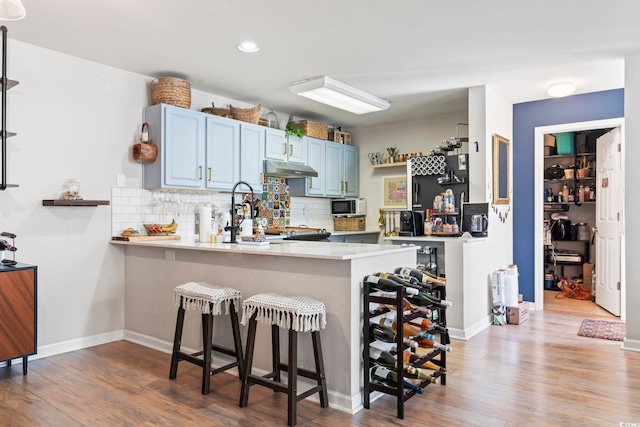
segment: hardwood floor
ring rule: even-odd
[[[455,371],[444,386],[431,384],[422,396],[416,396],[406,403],[404,421],[395,418],[395,401],[387,395],[353,416],[334,409],[322,409],[316,402],[304,401],[298,404],[298,426],[305,426],[484,426],[618,426],[622,423],[640,423],[640,353],[622,351],[618,342],[576,336],[578,327],[585,316],[551,310],[531,313],[530,320],[520,325],[492,326],[465,342],[454,340],[448,357],[449,367]],[[187,426],[270,426],[286,425],[286,396],[261,387],[252,387],[248,408],[238,408],[240,384],[236,376],[224,373],[213,377],[211,395],[200,395],[200,370],[193,365],[181,362],[177,380],[168,380],[170,356],[126,341],[111,343],[29,362],[29,375],[23,377],[20,365],[0,368],[0,426],[147,426],[164,425]]]

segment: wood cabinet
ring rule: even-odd
[[[37,350],[37,267],[24,264],[18,264],[14,266],[0,266],[0,361],[6,361],[9,366],[13,358],[23,358],[23,374],[27,375],[27,356],[36,354]]]

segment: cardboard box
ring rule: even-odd
[[[556,139],[554,135],[549,134],[545,134],[544,137],[544,146],[547,147],[555,147],[556,145]]]
[[[592,287],[592,274],[593,264],[589,263],[584,263],[583,266],[583,287],[590,292],[593,292]]]
[[[520,324],[528,320],[529,316],[529,302],[523,302],[519,303],[517,307],[507,307],[506,313],[507,317],[507,324]]]

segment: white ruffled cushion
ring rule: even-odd
[[[298,296],[285,296],[274,293],[267,293],[263,294],[257,294],[252,296],[243,302],[243,311],[242,324],[246,325],[255,312],[257,313],[256,320],[262,322],[278,326],[285,329],[291,329],[298,332],[303,332],[318,331],[326,326],[326,311],[324,303],[310,298]]]
[[[236,289],[225,287],[220,287],[203,282],[189,282],[178,286],[174,289],[175,295],[175,305],[179,306],[182,300],[182,307],[187,310],[198,310],[205,314],[211,313],[215,315],[221,315],[224,307],[225,314],[229,314],[229,306],[232,301],[237,308],[243,295]]]

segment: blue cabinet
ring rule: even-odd
[[[205,141],[205,120],[201,113],[177,107],[162,104],[148,107],[144,110],[144,121],[148,123],[151,130],[152,143],[156,144],[158,151],[156,162],[144,164],[143,177],[143,184],[145,188],[188,188],[195,189],[200,188],[204,185]]]
[[[308,143],[307,147],[308,151],[308,165],[318,172],[318,177],[309,177],[304,180],[306,185],[306,195],[313,196],[325,196],[325,155],[325,141],[314,138],[308,138]]]
[[[251,185],[255,192],[262,192],[262,183],[263,161],[265,154],[265,137],[266,135],[264,127],[247,123],[240,123],[240,159],[239,163],[240,173],[240,179],[247,182]]]
[[[231,190],[240,177],[240,126],[238,122],[207,114],[206,121],[206,175],[205,188],[217,190]]]
[[[300,138],[293,136],[286,136],[285,131],[271,128],[267,128],[265,135],[265,158],[279,161],[306,164],[308,159],[307,152],[307,137]]]

